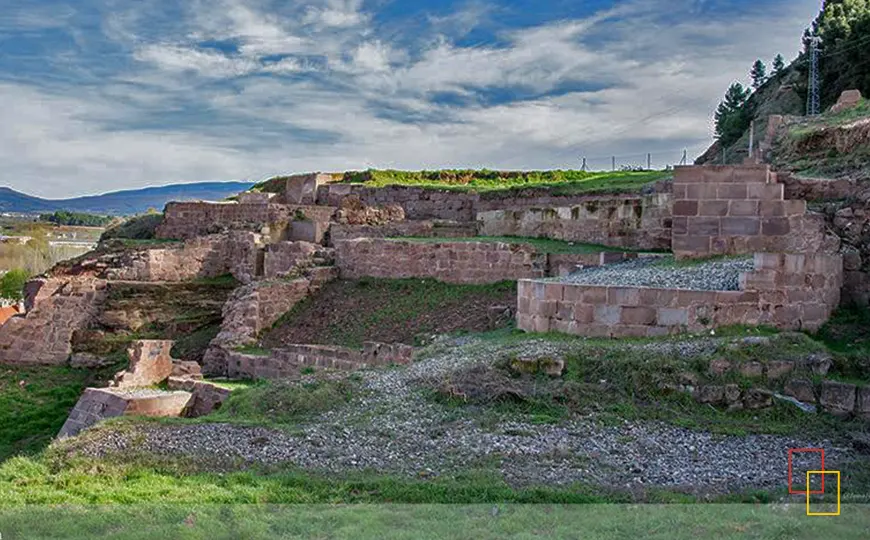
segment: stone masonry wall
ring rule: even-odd
[[[525,245],[490,242],[412,242],[377,239],[359,239],[335,242],[336,265],[343,279],[355,279],[369,277],[398,279],[403,278],[432,278],[451,283],[475,284],[541,277],[546,275],[546,256]]]
[[[594,337],[651,337],[737,324],[757,325],[770,324],[782,329],[819,329],[839,302],[839,294],[842,283],[842,260],[841,256],[823,255],[772,254],[762,253],[755,256],[755,271],[741,276],[742,291],[704,291],[631,287],[612,287],[525,280],[519,282],[517,325],[522,330],[540,332],[552,331]]]
[[[262,246],[260,236],[254,233],[238,231],[233,232],[192,238],[180,244],[162,248],[144,250],[131,255],[132,259],[119,266],[105,270],[104,277],[111,280],[144,281],[184,281],[199,278],[215,277],[227,274],[231,274],[241,281],[248,282],[258,274],[258,250]]]
[[[28,301],[33,307],[24,317],[13,317],[0,327],[0,364],[25,365],[61,365],[67,362],[71,353],[71,343],[73,332],[85,327],[96,313],[106,294],[106,281],[87,277],[74,278],[56,278],[33,280],[28,287],[29,291]]]
[[[477,214],[478,228],[482,236],[506,236],[543,237],[569,241],[644,249],[671,249],[671,195],[666,193],[657,193],[641,197],[616,197],[589,200],[574,206],[485,211]]]
[[[166,206],[162,223],[157,227],[157,238],[182,240],[233,230],[241,230],[261,233],[265,227],[274,241],[287,238],[292,223],[300,218],[322,224],[328,223],[337,208],[325,206],[277,204],[272,202],[243,204],[234,202],[171,202]]]
[[[410,362],[413,354],[413,348],[407,345],[366,342],[362,351],[345,347],[318,345],[290,345],[271,351],[271,355],[252,355],[233,351],[229,352],[227,364],[227,376],[233,378],[258,379],[270,379],[299,377],[302,367],[343,370],[353,370],[377,366],[396,364],[406,364]]]
[[[498,210],[561,207],[570,207],[593,201],[608,203],[613,200],[636,199],[637,195],[591,195],[587,194],[567,195],[553,195],[544,190],[527,190],[509,195],[501,193],[483,194],[430,189],[408,186],[388,186],[379,188],[356,184],[332,184],[319,187],[317,194],[317,205],[339,206],[344,197],[357,196],[365,205],[380,206],[395,204],[402,206],[407,220],[446,220],[462,222],[470,222],[475,220],[478,213]],[[659,192],[666,190],[666,185],[657,185],[654,191]]]
[[[456,222],[437,220],[407,220],[409,221],[393,222],[378,226],[366,225],[334,224],[329,229],[330,244],[333,244],[338,241],[365,238],[413,237],[430,237],[451,238],[472,237],[478,235],[477,223],[471,222]]]
[[[74,436],[103,419],[125,415],[137,415],[157,417],[179,416],[191,397],[190,393],[182,391],[169,392],[149,390],[130,391],[96,388],[87,388],[78,401],[58,434],[58,439]]]
[[[776,173],[771,173],[768,165],[738,167],[728,166],[676,167],[673,188],[673,225],[672,250],[678,258],[772,252],[814,253],[824,249],[835,252],[838,246],[827,246],[823,216],[808,214],[805,200],[784,200],[784,185],[777,182]]]

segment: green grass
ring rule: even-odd
[[[19,454],[32,454],[44,448],[58,432],[85,387],[93,383],[99,374],[88,370],[59,367],[5,367],[0,367],[0,443],[0,460]],[[100,373],[106,375],[111,369]]]
[[[806,517],[800,503],[789,506],[717,504],[713,505],[534,505],[504,504],[442,505],[427,504],[409,505],[388,504],[320,505],[303,504],[281,507],[269,505],[198,505],[128,505],[108,507],[17,507],[0,510],[0,520],[4,525],[4,535],[10,538],[95,538],[262,539],[285,538],[374,539],[416,540],[423,538],[454,540],[471,538],[480,539],[582,538],[586,540],[637,539],[651,540],[738,539],[779,539],[802,540],[832,539],[853,540],[866,538],[870,509],[857,505],[845,506],[841,516],[834,518]]]
[[[825,343],[827,347],[836,353],[834,369],[832,375],[840,380],[865,384],[870,384],[870,307],[853,305],[848,307],[838,309],[816,335],[817,339]]]
[[[672,177],[671,171],[609,172],[589,172],[573,170],[527,171],[493,171],[483,170],[400,171],[396,170],[374,170],[346,172],[338,175],[344,183],[365,184],[372,187],[407,186],[463,192],[473,191],[496,196],[500,193],[528,189],[548,189],[555,195],[564,195],[588,193],[613,193],[638,191],[647,184]],[[279,192],[284,189],[285,177],[277,177],[255,185],[251,190]]]
[[[317,307],[323,308],[321,296],[333,287],[345,287],[341,295],[344,299],[352,298],[354,307],[345,309],[340,316],[324,320],[316,335],[307,336],[308,342],[343,346],[353,348],[361,348],[364,341],[371,340],[388,342],[397,341],[413,327],[418,335],[430,334],[443,323],[435,313],[447,313],[455,318],[471,298],[478,303],[485,301],[504,301],[505,297],[516,290],[516,282],[511,281],[482,285],[462,285],[445,283],[430,279],[386,279],[364,278],[353,282],[336,282],[326,285],[320,292],[301,301],[277,321],[264,340],[267,345],[273,345],[269,333],[279,333],[280,328],[306,323],[307,314],[318,313]]]
[[[635,250],[593,244],[577,243],[545,238],[502,236],[498,237],[486,236],[478,237],[448,238],[416,237],[394,237],[389,239],[396,240],[424,243],[455,242],[498,242],[512,244],[522,244],[531,246],[541,253],[564,254],[587,254],[605,252],[631,252]]]
[[[290,426],[311,415],[339,407],[348,402],[359,392],[358,384],[353,377],[334,380],[318,379],[302,382],[293,382],[281,380],[259,381],[243,388],[235,389],[220,409],[207,417],[207,421],[226,421],[249,424]]]

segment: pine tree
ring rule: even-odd
[[[753,64],[750,74],[752,81],[752,87],[757,89],[765,83],[767,79],[766,76],[766,68],[764,63],[759,59]]]
[[[744,107],[751,91],[738,82],[734,82],[729,88],[724,99],[719,105],[715,114],[715,124],[716,136],[722,144],[729,145],[741,137],[749,125],[749,115]]]
[[[773,71],[772,75],[776,76],[782,73],[785,68],[784,58],[781,54],[777,54],[773,61],[772,68],[773,66]]]

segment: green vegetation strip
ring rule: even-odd
[[[395,504],[319,505],[304,504],[288,506],[242,504],[180,506],[168,505],[81,506],[9,508],[0,509],[4,538],[120,538],[131,539],[176,538],[181,539],[226,538],[266,539],[279,538],[379,539],[416,540],[421,538],[466,539],[553,538],[675,540],[705,538],[731,540],[750,538],[808,540],[835,538],[845,540],[864,539],[870,523],[870,506],[844,505],[841,516],[833,518],[807,517],[801,504],[783,505],[536,505],[501,504],[497,505],[399,505]]]
[[[556,195],[565,195],[589,193],[614,193],[638,191],[647,184],[672,177],[671,171],[634,171],[592,172],[573,170],[527,171],[494,171],[484,170],[446,170],[424,171],[374,170],[347,172],[339,175],[342,182],[368,185],[372,187],[407,186],[463,192],[497,193],[528,189],[545,189]],[[252,191],[278,192],[284,189],[286,177],[277,177],[253,186]]]
[[[393,237],[388,239],[422,243],[478,242],[496,242],[528,245],[542,253],[565,254],[585,254],[605,252],[632,252],[636,250],[592,244],[580,243],[544,238],[519,237],[505,236],[501,237],[481,236],[479,237],[445,238],[421,237]]]

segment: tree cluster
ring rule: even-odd
[[[59,225],[76,226],[82,226],[101,227],[106,225],[112,221],[111,217],[102,216],[90,214],[65,211],[57,211],[50,214],[41,214],[39,218],[41,220]]]

